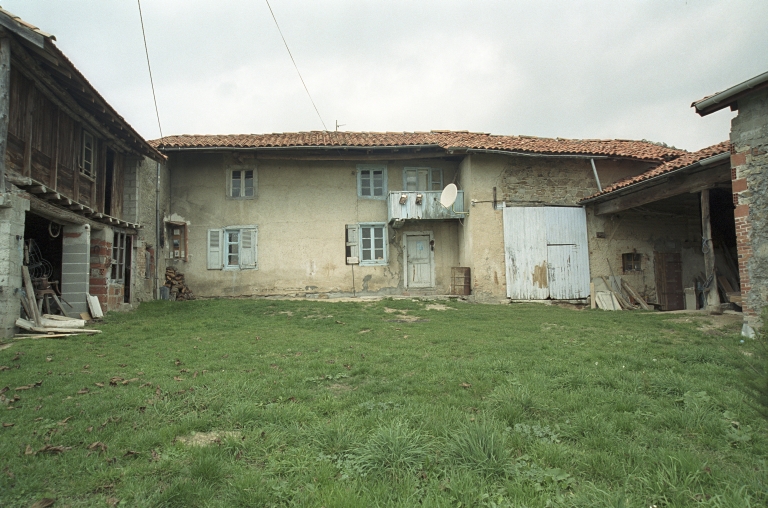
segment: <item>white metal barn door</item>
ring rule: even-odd
[[[547,207],[547,248],[548,276],[550,299],[577,299],[586,298],[589,294],[589,264],[585,209],[569,207]]]
[[[503,212],[504,240],[506,264],[507,296],[512,299],[530,300],[545,299],[549,297],[549,291],[547,277],[547,257],[546,216],[544,207],[504,207]]]
[[[589,265],[586,228],[586,214],[584,208],[562,207],[505,207],[503,211],[504,239],[506,264],[507,296],[512,299],[528,300],[547,299],[574,299],[585,298],[589,293]]]

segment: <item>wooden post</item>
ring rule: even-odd
[[[0,41],[0,195],[6,191],[5,176],[6,172],[5,159],[6,152],[9,120],[10,87],[11,61],[11,46],[9,37],[3,37]]]
[[[715,258],[710,219],[710,194],[709,189],[701,190],[702,236],[705,266],[705,276],[707,281],[711,281],[707,292],[706,305],[707,313],[718,314],[722,313],[718,290],[718,283],[715,271]]]

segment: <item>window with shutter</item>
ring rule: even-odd
[[[346,263],[350,265],[359,264],[359,245],[358,241],[359,233],[359,227],[356,223],[352,225],[346,225]]]
[[[254,228],[241,229],[240,240],[240,269],[257,269],[257,229]]]
[[[407,167],[403,169],[404,190],[409,191],[440,191],[443,187],[443,176],[442,169],[436,168],[417,168]]]
[[[208,230],[208,248],[207,269],[221,269],[223,265],[222,260],[223,260],[221,247],[222,241],[222,230],[218,229]]]
[[[360,265],[385,265],[388,261],[388,250],[387,227],[385,223],[359,224],[359,247]]]

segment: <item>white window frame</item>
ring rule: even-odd
[[[358,197],[362,199],[370,199],[383,200],[387,198],[387,169],[386,165],[365,164],[359,164],[357,167],[357,189]],[[376,195],[376,189],[380,188],[373,185],[373,184],[373,171],[382,171],[382,178],[381,195]],[[362,186],[363,175],[367,173],[370,184],[370,186],[367,194],[364,194],[363,185]]]
[[[83,128],[82,133],[80,173],[88,178],[95,179],[96,146],[96,139],[91,132]],[[88,157],[87,142],[90,139],[90,153]]]
[[[227,172],[227,178],[226,197],[229,199],[255,199],[257,195],[258,184],[257,186],[258,178],[257,167],[254,165],[237,165],[228,167]],[[252,171],[253,176],[252,195],[246,195],[245,176],[245,171]],[[235,196],[233,195],[234,189],[234,177],[236,172],[239,172],[241,178],[239,194]]]
[[[212,270],[258,270],[258,225],[236,225],[207,230],[206,240],[207,260],[207,269]],[[237,245],[238,264],[229,264],[229,245]],[[230,243],[229,233],[237,233],[237,244]]]
[[[358,242],[357,250],[359,258],[359,266],[377,266],[388,265],[388,256],[389,252],[388,245],[388,227],[386,223],[382,222],[360,223],[358,226]],[[383,259],[374,259],[375,253],[375,243],[374,228],[381,228],[382,231]],[[366,229],[370,230],[371,236],[371,247],[366,249],[364,244]],[[364,259],[366,256],[366,251],[370,252],[371,259]]]
[[[419,167],[403,167],[403,191],[443,191],[443,171],[441,168]],[[409,171],[416,171],[417,175],[417,188],[418,186],[418,171],[424,171],[427,173],[427,189],[408,189],[407,178]],[[433,184],[437,182],[438,184],[438,189],[433,189]]]
[[[112,252],[112,264],[110,274],[110,280],[116,283],[124,283],[125,279],[126,261],[126,248],[128,235],[126,233],[115,231],[113,235]]]

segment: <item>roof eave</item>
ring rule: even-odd
[[[695,108],[696,112],[702,117],[720,110],[736,102],[738,99],[762,89],[768,88],[768,71],[732,87],[726,90],[715,94],[705,99],[693,102],[691,106]]]
[[[642,189],[647,186],[651,186],[659,180],[701,167],[708,166],[722,162],[730,157],[730,152],[723,152],[695,162],[689,165],[659,174],[653,177],[633,183],[629,185],[579,201],[578,203],[582,205],[597,203],[611,199],[621,195],[628,194]]]

